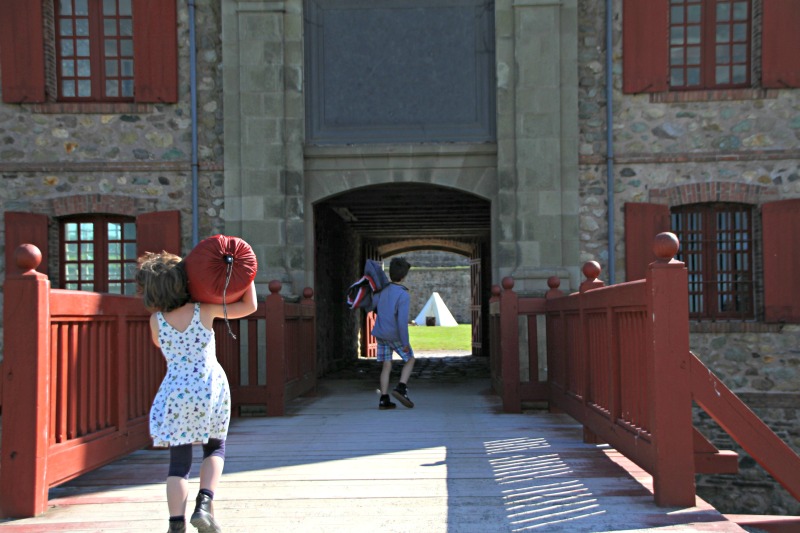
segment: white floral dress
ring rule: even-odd
[[[149,424],[154,446],[161,447],[201,442],[206,443],[210,438],[225,439],[229,427],[231,408],[230,391],[226,374],[216,358],[214,330],[205,329],[200,319],[200,304],[196,302],[191,323],[183,332],[176,329],[165,320],[161,312],[157,312],[158,334],[162,352],[167,362],[167,373],[160,386],[151,408]]]

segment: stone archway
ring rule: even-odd
[[[319,366],[323,373],[337,368],[356,358],[359,352],[359,331],[364,328],[362,311],[349,311],[344,304],[344,295],[348,286],[361,276],[366,258],[380,258],[416,250],[437,250],[454,252],[469,257],[472,265],[473,345],[480,354],[480,340],[485,337],[481,306],[488,302],[489,276],[480,274],[491,272],[490,262],[491,204],[489,200],[451,188],[421,183],[388,183],[359,188],[327,198],[314,204],[314,282],[318,309],[317,320]]]

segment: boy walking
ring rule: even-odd
[[[399,382],[391,394],[407,408],[413,408],[414,404],[408,397],[407,386],[415,361],[414,354],[409,342],[408,325],[410,299],[408,289],[400,284],[406,277],[411,266],[402,256],[391,259],[389,271],[391,283],[374,295],[377,318],[371,334],[377,338],[377,361],[383,364],[380,379],[380,393],[379,410],[394,409],[397,405],[390,400],[388,392],[392,363],[393,352],[397,352],[404,361]]]

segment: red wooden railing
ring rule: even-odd
[[[23,244],[15,254],[22,275],[8,275],[4,287],[4,358],[2,369],[3,426],[0,465],[0,517],[28,517],[46,512],[48,489],[150,444],[148,421],[149,408],[166,369],[163,358],[150,339],[149,316],[138,297],[52,289],[46,275],[34,271],[42,257],[36,247]],[[272,281],[269,286],[271,293],[253,315],[230,322],[237,338],[233,339],[222,321],[215,322],[218,356],[230,380],[234,409],[249,404],[264,404],[268,415],[282,415],[286,401],[309,390],[316,384],[315,312],[311,289],[306,289],[300,303],[286,303],[280,295],[280,282]]]
[[[679,245],[673,234],[658,234],[654,248],[658,260],[650,265],[646,279],[607,287],[597,280],[601,268],[592,261],[582,269],[587,278],[577,293],[559,298],[554,291],[555,279],[547,299],[519,298],[513,293],[513,280],[504,280],[504,291],[495,290],[492,321],[493,372],[501,372],[503,405],[508,411],[518,411],[526,396],[520,393],[529,379],[519,379],[518,323],[520,315],[527,318],[545,311],[550,408],[565,411],[585,426],[585,438],[607,442],[653,476],[653,488],[656,504],[664,506],[695,506],[694,473],[736,473],[738,468],[736,453],[718,450],[692,426],[692,402],[696,403],[797,499],[800,495],[800,458],[689,351],[687,274],[684,264],[673,259]],[[523,357],[536,358],[529,344]]]

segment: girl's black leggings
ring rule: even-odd
[[[170,460],[168,476],[182,477],[188,480],[192,464],[192,443],[170,447]],[[203,444],[203,459],[213,456],[219,457],[224,460],[225,456],[225,439],[209,439],[208,443]]]

